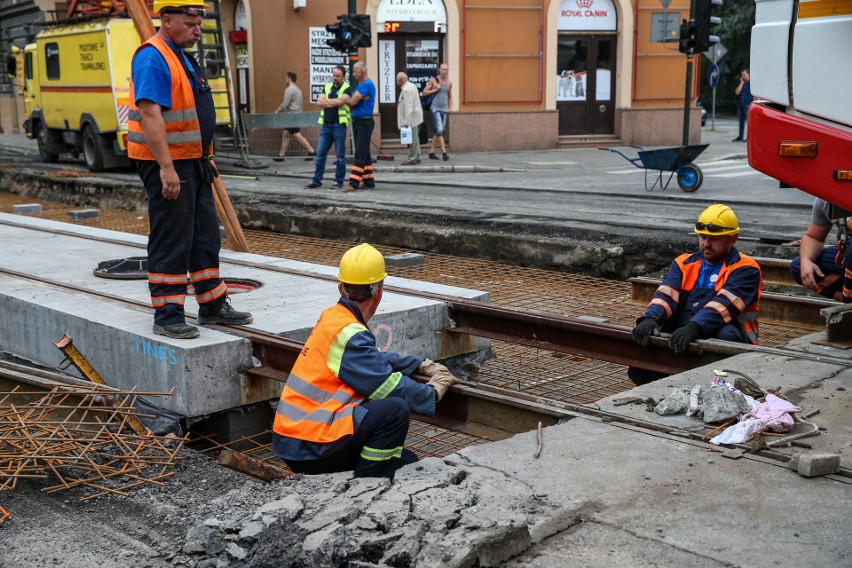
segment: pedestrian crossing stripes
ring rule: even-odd
[[[733,178],[760,175],[765,175],[760,172],[752,168],[744,158],[740,160],[722,160],[715,162],[710,162],[705,164],[697,163],[702,171],[705,178]],[[627,168],[620,168],[616,170],[609,170],[605,173],[616,175],[623,175],[632,174],[643,168],[632,167]],[[648,170],[653,172],[654,170]]]

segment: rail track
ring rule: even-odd
[[[448,307],[454,326],[446,331],[451,334],[486,337],[499,342],[559,354],[566,354],[619,366],[637,366],[674,374],[721,360],[740,353],[755,352],[848,365],[848,361],[809,354],[778,347],[753,346],[709,340],[694,342],[687,353],[675,354],[669,349],[665,338],[653,338],[647,348],[639,348],[632,340],[630,328],[591,319],[459,299],[453,297],[387,286],[387,291],[444,302]],[[604,412],[560,397],[557,389],[549,391],[544,395],[477,382],[466,382],[454,387],[439,407],[439,414],[434,419],[422,420],[453,431],[468,434],[484,440],[493,440],[535,428],[538,423],[549,424],[581,415],[603,420],[617,419]],[[261,365],[246,371],[246,386],[269,393],[271,381],[284,381],[303,344],[274,335],[243,328],[217,326],[244,336],[251,342],[254,355]],[[822,305],[819,301],[776,295],[769,317],[783,324],[810,330],[818,329],[819,320],[811,318]],[[108,301],[130,304],[139,309],[150,310],[150,304],[6,269],[0,269],[0,274],[98,297]],[[235,265],[285,273],[310,278],[336,281],[333,277],[239,259],[226,259],[221,265]],[[58,229],[45,229],[51,233],[85,238],[127,246],[137,246],[126,241],[104,238]],[[654,282],[634,278],[632,295],[635,302],[643,302]],[[650,422],[631,421],[633,425],[657,432],[660,427]],[[782,263],[775,281],[784,284]]]

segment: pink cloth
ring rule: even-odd
[[[780,432],[788,431],[793,429],[794,425],[793,413],[802,412],[802,408],[794,405],[787,401],[772,394],[767,394],[764,403],[762,403],[750,413],[744,416],[745,419],[752,418],[765,422],[768,428],[773,431]]]

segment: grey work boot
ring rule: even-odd
[[[198,316],[198,322],[201,324],[215,324],[238,325],[245,325],[253,322],[253,316],[247,312],[241,312],[234,310],[230,304],[229,297],[223,304],[219,311],[210,316]]]
[[[184,323],[177,323],[161,326],[154,323],[153,330],[154,334],[166,336],[171,338],[182,339],[188,339],[198,337],[200,334],[199,330],[194,326]]]

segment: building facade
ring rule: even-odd
[[[687,57],[677,52],[678,23],[690,13],[688,0],[672,0],[666,8],[657,0],[357,0],[357,12],[371,16],[372,46],[358,51],[378,89],[376,141],[380,146],[398,145],[395,73],[404,70],[420,89],[436,73],[440,62],[447,62],[454,91],[446,139],[454,152],[557,148],[574,143],[593,143],[597,140],[620,140],[621,144],[676,145],[682,141]],[[326,47],[326,25],[337,22],[333,16],[347,12],[350,4],[343,0],[218,0],[217,5],[229,51],[236,106],[243,112],[272,113],[281,102],[287,70],[295,72],[304,95],[304,110],[317,110],[312,104],[337,63],[348,65],[346,57]],[[700,140],[700,110],[691,111],[690,143]],[[697,56],[691,102],[695,100],[700,63]],[[7,105],[0,107],[0,126],[9,123]]]

